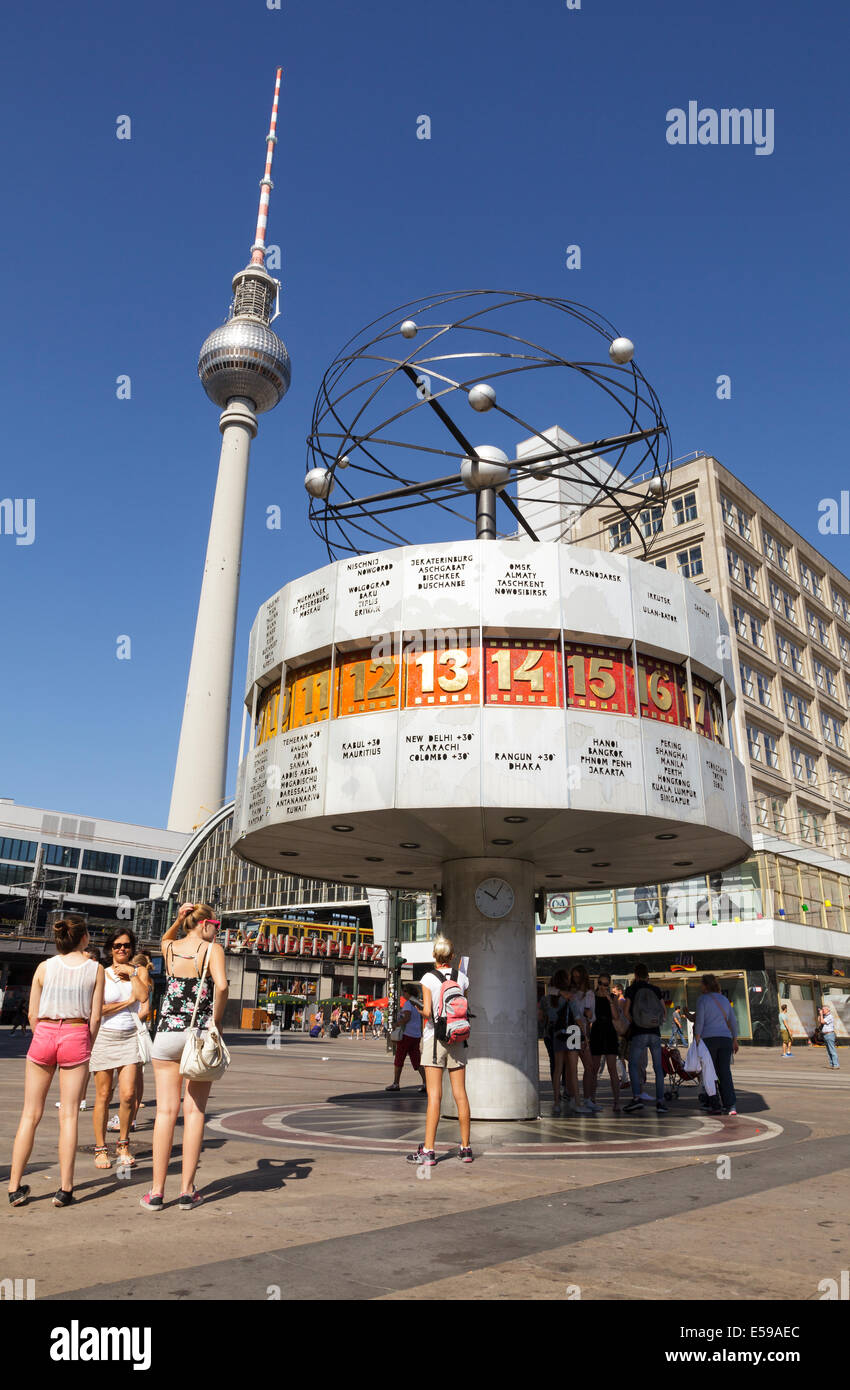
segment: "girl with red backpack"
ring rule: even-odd
[[[460,1131],[459,1159],[468,1163],[473,1161],[470,1139],[470,1108],[465,1086],[466,1044],[470,1032],[466,996],[469,985],[468,977],[452,967],[453,945],[445,937],[438,937],[434,944],[434,968],[419,981],[423,992],[423,1032],[421,1061],[425,1072],[427,1091],[427,1106],[425,1140],[414,1153],[407,1156],[409,1162],[431,1168],[436,1162],[435,1143],[442,1099],[443,1071],[448,1070],[453,1095],[457,1108]]]

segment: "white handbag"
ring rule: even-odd
[[[208,1030],[201,1030],[194,1027],[210,952],[206,954],[203,970],[199,980],[191,1022],[186,1032],[186,1037],[180,1063],[180,1074],[191,1080],[213,1081],[223,1074],[232,1058],[217,1028],[212,1022]]]
[[[141,1019],[136,1016],[135,1021],[138,1036],[139,1054],[139,1061],[143,1066],[152,1060],[152,1043],[149,1031]]]

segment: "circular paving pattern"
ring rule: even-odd
[[[593,1117],[543,1118],[528,1122],[472,1122],[471,1143],[477,1155],[532,1158],[663,1154],[710,1150],[726,1150],[776,1138],[783,1132],[777,1123],[747,1115],[719,1117],[673,1107],[667,1114],[658,1115],[650,1105],[643,1112],[629,1116],[604,1111]],[[411,1152],[422,1141],[425,1113],[425,1100],[369,1097],[347,1096],[333,1102],[296,1104],[229,1111],[210,1120],[208,1127],[230,1136],[345,1151],[396,1154]],[[457,1119],[443,1118],[437,1152],[450,1152],[458,1143]]]

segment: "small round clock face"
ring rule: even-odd
[[[475,904],[481,914],[492,919],[499,919],[507,915],[513,907],[515,898],[514,892],[510,884],[500,877],[491,877],[481,882],[475,890]]]

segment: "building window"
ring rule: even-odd
[[[769,824],[769,809],[768,798],[766,794],[759,792],[754,793],[755,824],[766,828]]]
[[[781,636],[777,636],[776,640],[777,656],[779,662],[786,667],[790,665],[790,646],[788,640]]]
[[[817,784],[818,778],[816,758],[810,754],[804,754],[804,761],[806,780],[810,785]]]
[[[832,605],[833,611],[837,617],[844,618],[845,612],[848,606],[848,601],[837,591],[833,587],[832,594]]]
[[[33,876],[33,870],[16,864],[0,864],[0,884],[7,886],[18,886],[29,885]]]
[[[123,861],[123,873],[134,876],[156,879],[158,868],[158,860],[135,857],[125,855]]]
[[[789,642],[789,646],[791,658],[791,665],[794,672],[799,675],[804,675],[803,657],[801,649],[794,642]]]
[[[663,506],[659,503],[644,510],[640,513],[640,529],[645,539],[662,531],[663,527]]]
[[[659,568],[667,569],[667,557],[663,557],[654,561],[654,565]]]
[[[79,878],[78,893],[110,898],[117,898],[118,880],[96,875],[82,873]]]
[[[765,648],[764,626],[761,620],[752,615],[749,616],[750,628],[750,639],[753,645],[762,650],[766,649]]]
[[[159,879],[165,879],[173,866],[173,861],[161,861],[159,869]]]
[[[823,736],[826,743],[833,745],[837,748],[843,750],[845,746],[843,722],[821,711],[821,717]]]
[[[766,674],[757,671],[756,676],[756,680],[759,702],[766,708],[771,708],[771,692],[770,688],[771,684],[770,679]]]
[[[796,780],[803,781],[803,757],[800,749],[791,744],[791,762],[793,775]]]
[[[613,551],[627,546],[631,544],[631,529],[629,521],[625,519],[609,526],[609,550]]]
[[[148,898],[149,894],[150,884],[146,882],[138,880],[121,878],[121,880],[119,896],[129,898],[133,900],[144,899]]]
[[[737,634],[741,638],[747,639],[749,634],[747,618],[745,611],[738,605],[733,605],[733,617]]]
[[[677,561],[680,573],[687,578],[693,578],[703,574],[703,566],[701,546],[697,545],[682,551],[677,552]]]
[[[786,832],[786,803],[780,798],[771,798],[771,813],[773,828],[777,833],[784,835]]]
[[[724,522],[730,527],[734,527],[735,523],[735,509],[733,503],[722,493],[720,499],[723,518]]]
[[[777,557],[780,568],[785,572],[791,574],[790,557],[789,548],[780,542],[777,542]]]
[[[756,728],[748,724],[747,727],[747,736],[751,761],[757,762],[761,762],[761,750],[759,732]]]
[[[839,634],[839,645],[841,658],[843,662],[850,663],[850,643],[846,637],[842,634]]]
[[[765,760],[768,766],[775,769],[779,768],[779,757],[776,738],[766,732],[762,734],[765,752]]]
[[[770,600],[773,607],[780,614],[783,610],[783,601],[782,596],[783,592],[781,586],[771,579],[769,582]]]
[[[800,578],[801,587],[818,599],[822,599],[822,578],[805,563],[801,560],[799,564]]]
[[[786,718],[791,722],[798,722],[803,729],[811,730],[811,723],[808,700],[784,688],[784,699]]]
[[[758,581],[758,573],[755,566],[745,561],[743,565],[744,581],[747,589],[751,592],[758,594],[759,590]]]
[[[838,690],[836,676],[835,672],[830,668],[818,660],[813,658],[813,664],[816,684],[834,698],[838,698]]]
[[[120,865],[120,855],[111,853],[86,850],[83,856],[83,870],[93,870],[100,873],[118,874]]]
[[[741,578],[740,560],[738,554],[727,547],[727,565],[730,578],[736,582],[741,583]]]
[[[763,528],[762,532],[763,540],[763,552],[766,558],[771,561],[775,561],[776,557],[776,551],[775,540],[772,534]]]
[[[52,865],[75,868],[79,867],[80,850],[76,848],[71,848],[54,845],[44,845],[44,863]]]
[[[696,492],[688,492],[673,499],[674,522],[677,526],[697,519],[698,514],[696,496]]]
[[[739,663],[740,674],[743,693],[750,698],[754,698],[754,674],[752,668],[743,663]]]
[[[34,862],[36,858],[38,843],[17,839],[0,837],[0,858],[13,860],[21,862]]]

